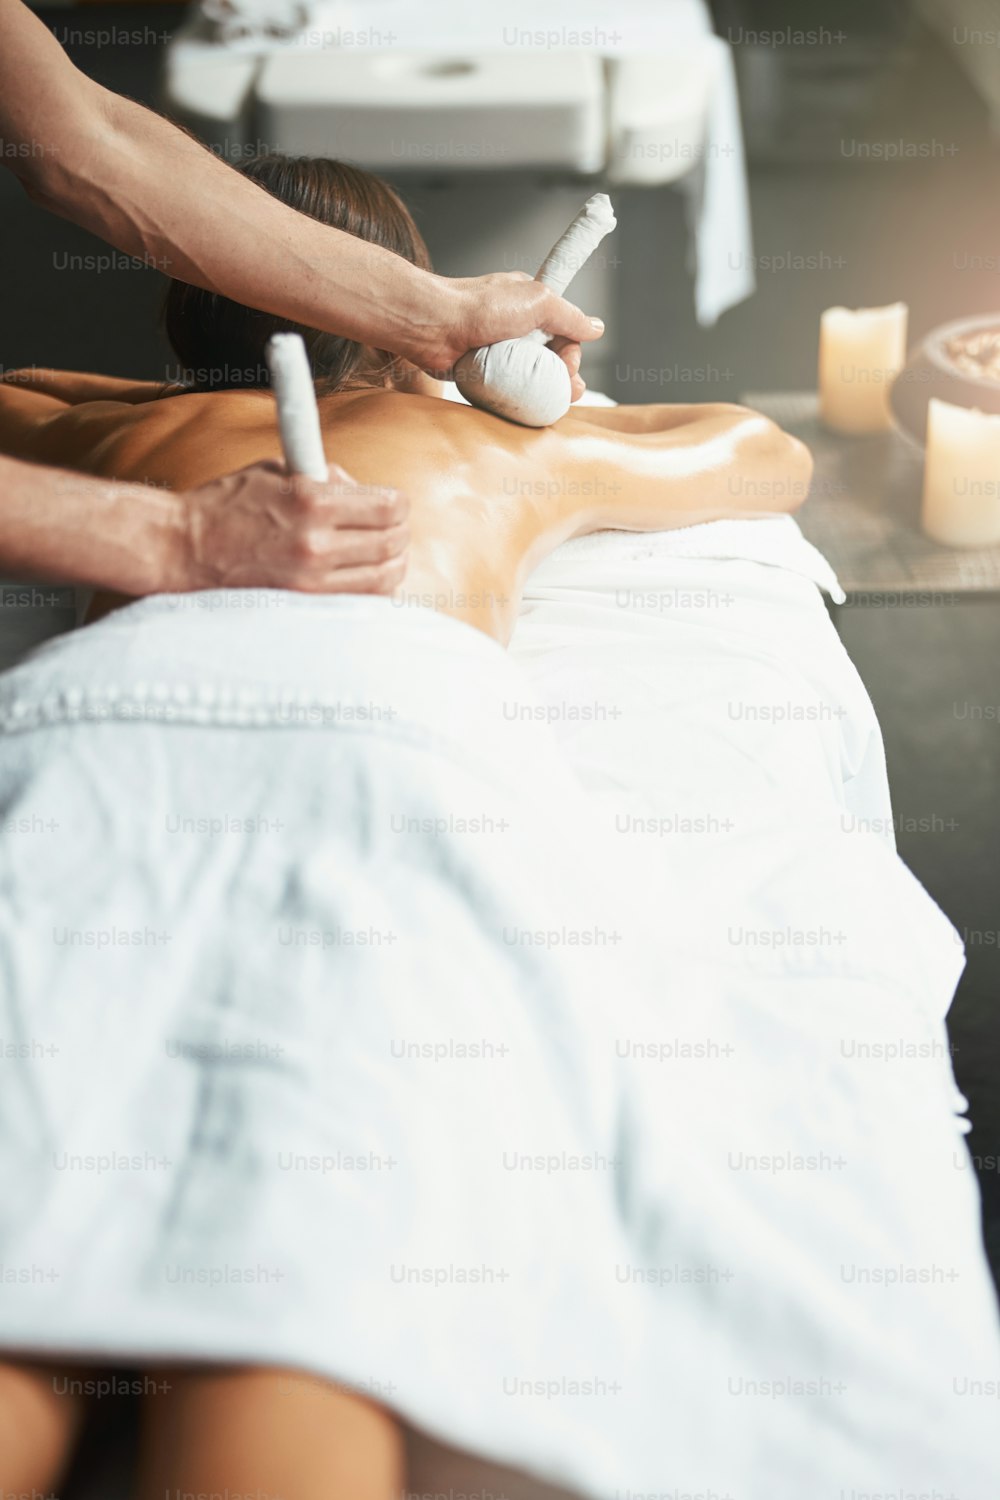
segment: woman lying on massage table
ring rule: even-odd
[[[757,496],[804,494],[811,464],[806,450],[763,417],[733,405],[645,406],[575,411],[549,430],[529,430],[440,398],[433,382],[382,352],[303,329],[315,374],[327,452],[361,482],[396,485],[411,498],[409,572],[388,555],[381,583],[505,642],[513,631],[521,586],[530,569],[563,540],[602,527],[655,531],[764,509]],[[287,325],[188,286],[173,284],[167,302],[167,329],[179,359],[193,374],[190,392],[92,375],[36,371],[0,383],[0,448],[17,456],[167,487],[192,487],[253,462],[281,456],[274,402],[267,389],[265,349],[271,333]],[[384,1409],[323,1381],[257,1366],[173,1368],[165,1388],[150,1401],[151,1431],[142,1493],[151,1497],[182,1489],[279,1492],[294,1500],[378,1500],[401,1491],[399,1429]],[[421,265],[427,252],[406,209],[384,182],[336,162],[264,157],[245,168],[263,187],[308,214],[380,243]],[[0,1366],[0,1491],[49,1490],[57,1481],[80,1416],[81,1399],[60,1392],[50,1369],[12,1362]],[[43,742],[36,736],[23,771],[14,734],[0,763],[5,798],[35,775]],[[75,899],[90,856],[71,826],[60,835],[76,851],[70,890],[46,893],[59,913]],[[40,1002],[53,1004],[53,984],[36,976],[10,1005],[9,1026]],[[129,776],[111,766],[102,747],[95,763],[109,779],[108,797],[126,798]],[[95,681],[105,681],[100,625],[76,638],[82,651],[93,636]],[[241,785],[240,749],[227,742],[224,787]],[[288,734],[281,736],[276,785],[295,779],[285,760],[293,753]],[[153,751],[180,757],[188,741],[174,730]],[[144,728],[135,729],[124,752],[145,767]],[[36,1347],[22,1328],[15,1338],[0,1317],[0,1334],[9,1348]],[[80,741],[52,751],[73,776]],[[79,970],[66,968],[59,979],[81,1005]],[[315,772],[317,788],[333,779],[331,749]],[[204,918],[222,943],[228,907]],[[310,846],[322,839],[316,799],[310,806]],[[279,684],[302,666],[302,650],[293,656],[277,673]],[[309,481],[295,480],[304,509],[312,503]],[[105,793],[91,784],[84,798],[99,806]],[[251,1125],[255,1111],[247,1105],[239,1117]],[[69,692],[81,691],[78,665]],[[30,972],[11,960],[5,972]],[[224,580],[205,574],[206,590]],[[129,822],[145,838],[141,818]]]
[[[733,405],[651,405],[577,409],[550,429],[527,429],[439,398],[438,383],[392,356],[328,334],[303,329],[316,381],[328,455],[364,484],[396,486],[411,497],[411,556],[403,596],[416,602],[428,601],[505,642],[513,629],[521,586],[531,568],[565,539],[598,529],[655,530],[794,508],[795,498],[768,505],[765,496],[804,497],[811,463],[806,449],[764,417]],[[0,386],[0,451],[111,478],[179,489],[198,485],[258,460],[281,458],[274,404],[267,389],[266,346],[271,334],[290,325],[182,283],[173,283],[167,301],[165,326],[192,389],[61,372],[12,372]],[[243,167],[262,187],[312,217],[383,245],[421,266],[429,265],[427,250],[409,213],[388,185],[366,172],[332,161],[262,156]],[[386,590],[404,583],[389,540],[381,581]],[[310,485],[297,480],[305,509],[310,505]],[[224,580],[205,574],[206,589]]]

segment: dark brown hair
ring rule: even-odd
[[[273,315],[247,308],[223,296],[175,280],[170,283],[164,306],[164,324],[169,341],[182,366],[184,381],[200,391],[269,386],[265,349],[273,333],[293,331],[303,335],[314,378],[324,394],[348,388],[387,385],[397,362],[393,355],[330,333],[308,328]],[[236,169],[284,203],[311,218],[388,249],[423,269],[430,269],[429,253],[408,209],[387,182],[366,171],[332,159],[286,156],[271,152],[249,158]]]

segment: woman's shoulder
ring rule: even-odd
[[[50,436],[60,461],[104,477],[173,487],[187,463],[190,449],[211,434],[213,445],[225,446],[228,435],[245,431],[256,410],[258,421],[267,409],[266,392],[178,392],[138,404],[114,401],[92,401],[71,408],[59,417]]]
[[[419,391],[369,389],[342,393],[319,401],[325,427],[355,428],[360,431],[383,430],[387,435],[407,433],[428,440],[436,433],[455,446],[476,451],[486,445],[498,449],[518,449],[538,430],[524,427],[462,402]]]

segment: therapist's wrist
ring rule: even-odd
[[[152,559],[151,576],[157,580],[149,592],[184,593],[211,586],[211,581],[198,566],[192,532],[193,492],[181,492],[170,496],[171,503],[157,520],[157,537]]]
[[[152,486],[119,484],[114,487],[122,521],[117,530],[121,545],[112,561],[115,575],[107,580],[107,586],[136,597],[157,593],[187,592],[199,586],[195,579],[189,536],[189,502],[186,493],[163,490]]]
[[[421,306],[413,333],[413,346],[407,356],[417,367],[438,378],[450,378],[454,366],[463,355],[483,342],[481,331],[483,300],[483,285],[489,278],[454,278],[425,273],[428,281],[420,287],[425,299]]]
[[[509,278],[504,274],[474,278],[446,277],[408,265],[405,273],[393,287],[393,296],[389,315],[394,321],[386,331],[386,308],[381,309],[378,333],[369,341],[405,358],[418,368],[437,378],[449,378],[456,362],[469,350],[484,342],[484,291],[491,283],[495,285],[513,279],[528,281],[530,278]],[[495,337],[515,336],[509,327],[499,332],[493,330]],[[534,325],[526,321],[522,332]]]
[[[468,346],[462,345],[462,330],[471,320],[474,305],[465,283],[427,271],[394,257],[392,293],[383,298],[376,314],[376,325],[366,341],[375,347],[386,348],[429,374],[443,377]]]
[[[47,528],[47,546],[29,573],[56,578],[67,583],[141,597],[154,593],[182,591],[192,587],[186,565],[184,496],[146,484],[99,480],[55,470],[42,470],[49,482],[49,496],[58,499],[58,509]]]

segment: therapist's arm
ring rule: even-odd
[[[8,372],[0,381],[0,523],[0,576],[84,584],[129,596],[224,587],[276,588],[315,592],[390,593],[404,578],[409,539],[407,498],[393,490],[359,485],[335,465],[326,484],[289,476],[278,462],[259,463],[188,492],[91,478],[48,465],[76,461],[52,434],[53,421],[80,404],[96,415],[113,402],[119,410],[141,405],[164,391],[162,385],[79,373],[30,368]]]
[[[133,596],[224,587],[296,589],[307,592],[391,593],[404,577],[408,536],[406,499],[389,489],[373,497],[370,487],[356,486],[342,470],[331,470],[331,483],[322,485],[298,476],[291,480],[276,462],[259,463],[190,492],[177,493],[143,485],[105,481],[0,455],[0,576],[95,587]]]
[[[273,314],[400,354],[427,371],[445,372],[470,348],[539,329],[575,342],[599,337],[602,326],[538,283],[516,272],[456,280],[431,275],[388,251],[296,213],[241,176],[169,122],[94,83],[77,70],[41,21],[19,0],[0,0],[0,161],[12,169],[35,200],[171,276]],[[575,375],[574,394],[584,388]]]

